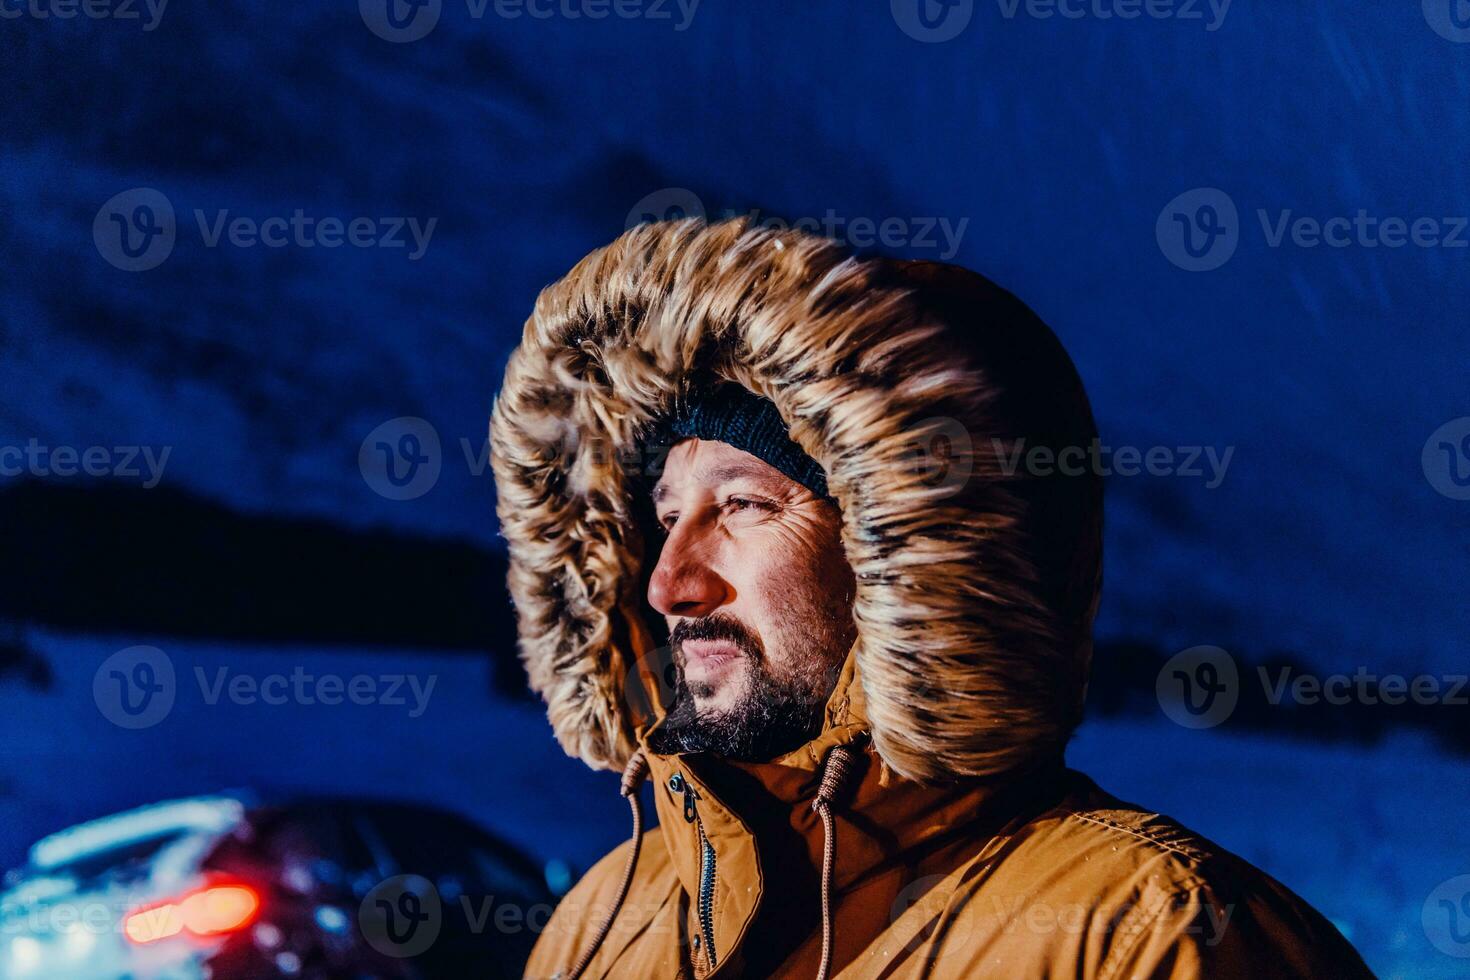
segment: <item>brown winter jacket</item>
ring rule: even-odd
[[[608,855],[565,897],[534,950],[528,977],[610,977],[818,977],[824,961],[832,977],[1366,977],[1360,958],[1325,919],[1273,879],[1167,819],[1114,799],[1061,763],[1066,740],[1081,717],[1100,580],[1101,493],[1097,476],[1008,466],[1016,448],[1086,446],[1096,433],[1079,379],[1052,333],[1018,301],[975,274],[944,265],[857,259],[815,236],[693,221],[635,228],[543,292],[508,367],[492,420],[492,456],[524,662],[563,747],[596,768],[621,770],[639,827],[638,784],[650,783],[660,825]],[[647,480],[658,472],[645,441],[659,419],[709,375],[742,384],[776,404],[797,443],[822,465],[843,517],[843,546],[857,577],[855,641],[816,739],[779,760],[750,765],[702,755],[658,756],[645,747],[667,704],[670,662],[663,622],[646,607]]]

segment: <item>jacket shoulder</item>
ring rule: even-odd
[[[1170,817],[1115,799],[1089,782],[1050,813],[1041,815],[1028,829],[1037,836],[1037,843],[1060,844],[1080,854],[1086,862],[1099,861],[1110,877],[1144,873],[1144,881],[1157,888],[1174,889],[1191,886],[1206,880],[1235,877],[1247,869],[1264,876],[1225,849],[1185,827]]]
[[[560,901],[537,941],[524,973],[527,978],[550,978],[565,974],[589,943],[615,902],[633,843],[631,838],[600,859]],[[633,880],[608,935],[586,975],[600,977],[637,936],[646,935],[651,929],[678,928],[678,920],[672,909],[678,882],[660,828],[656,827],[643,833]]]
[[[1076,975],[1096,978],[1230,976],[1301,977],[1329,975],[1347,978],[1371,976],[1356,953],[1327,919],[1271,876],[1171,818],[1116,799],[1076,773],[1066,799],[1013,832],[969,890],[968,901],[978,899],[982,914],[998,914],[1007,947],[1020,933],[1053,953],[1071,957]],[[984,895],[1004,896],[1000,905]]]

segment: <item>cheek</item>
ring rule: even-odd
[[[825,597],[828,593],[843,594],[852,579],[852,574],[841,545],[838,529],[810,522],[803,522],[795,526],[773,528],[765,541],[752,550],[763,565],[769,580],[778,582],[816,600],[806,605],[826,605]]]
[[[736,614],[759,633],[770,660],[780,661],[790,642],[783,642],[791,632],[807,628],[812,618],[828,608],[851,588],[842,579],[850,577],[839,554],[836,559],[790,531],[777,531],[743,544],[731,557],[730,574],[738,596]]]
[[[822,574],[822,564],[817,553],[795,534],[781,528],[772,528],[749,534],[742,540],[732,541],[727,552],[727,565],[731,579],[741,591],[758,605],[780,607],[779,599],[793,588],[810,589],[813,581]]]

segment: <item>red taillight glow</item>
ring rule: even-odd
[[[239,930],[253,921],[259,909],[259,897],[250,887],[238,884],[215,884],[186,894],[175,900],[141,908],[129,914],[124,922],[124,930],[129,939],[136,944],[147,944],[185,932],[202,937],[219,935]]]

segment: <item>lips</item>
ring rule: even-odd
[[[696,667],[706,672],[724,667],[742,658],[744,654],[733,642],[721,640],[686,640],[680,647],[684,655],[686,668]]]

